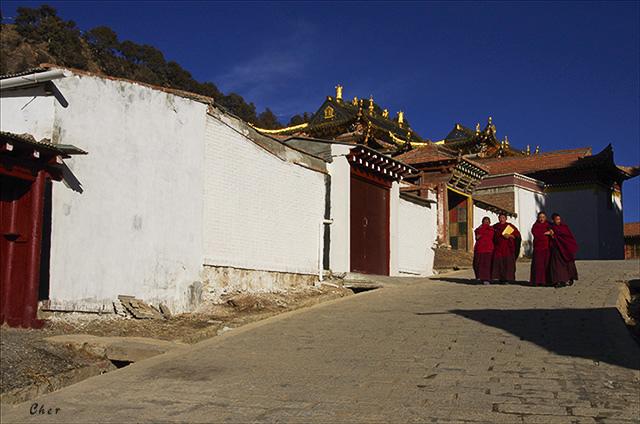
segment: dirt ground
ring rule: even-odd
[[[287,311],[293,310],[329,300],[353,294],[352,290],[324,285],[320,288],[306,287],[280,293],[228,295],[223,299],[226,303],[204,305],[193,313],[177,315],[169,319],[138,319],[122,317],[112,314],[105,315],[64,313],[55,314],[48,318],[43,330],[12,329],[5,326],[0,327],[0,394],[9,391],[45,381],[50,377],[97,362],[100,358],[82,357],[76,352],[47,343],[44,339],[51,336],[65,334],[88,334],[98,336],[127,336],[144,337],[188,343],[195,343],[204,339],[216,336],[220,332]]]

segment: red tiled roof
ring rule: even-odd
[[[407,164],[416,164],[428,162],[455,160],[456,156],[447,152],[435,145],[427,145],[422,147],[416,148],[400,155],[395,158]]]
[[[590,147],[567,150],[560,150],[528,156],[482,159],[476,159],[476,161],[489,171],[493,175],[509,173],[523,173],[523,174],[553,169],[559,169],[569,167],[579,159],[590,156],[592,152]]]
[[[625,223],[624,226],[624,236],[627,237],[639,237],[640,235],[640,222],[635,222],[631,223]]]

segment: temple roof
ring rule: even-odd
[[[490,116],[483,130],[478,122],[475,131],[457,122],[454,127],[444,139],[436,142],[438,144],[465,155],[471,155],[479,157],[493,157],[516,156],[521,156],[528,154],[512,147],[506,135],[501,141],[497,137],[497,129]]]
[[[311,118],[309,122],[276,130],[256,129],[263,133],[277,136],[284,135],[302,135],[319,138],[335,139],[355,144],[364,144],[383,152],[394,153],[411,148],[410,142],[419,145],[429,143],[413,131],[404,118],[404,114],[400,111],[395,118],[391,118],[387,110],[383,110],[371,99],[356,99],[349,101],[342,98],[342,87],[338,86],[337,97],[328,96]]]

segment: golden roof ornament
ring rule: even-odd
[[[358,97],[356,96],[355,95],[352,101],[352,105],[354,106],[358,106]]]
[[[404,112],[402,111],[398,111],[397,120],[399,125],[402,126],[404,123]]]
[[[373,97],[371,94],[370,96],[368,108],[368,112],[371,114],[375,113],[374,112],[374,102]]]
[[[388,119],[389,115],[389,113],[388,109],[384,109],[382,113],[382,117]]]
[[[526,153],[528,157],[531,153],[530,145],[528,143],[526,147]]]
[[[339,84],[335,86],[336,92],[336,96],[335,96],[337,101],[342,101],[343,93],[343,86]]]
[[[534,155],[535,153],[536,155],[539,154],[540,150],[540,146],[538,144],[535,149]]]
[[[505,135],[505,139],[504,139],[506,146],[509,146],[509,143],[508,136]]]
[[[478,122],[476,125],[475,129],[476,135],[480,133],[481,129],[480,127],[480,123]]]
[[[490,115],[488,118],[488,125],[492,125],[492,118]]]

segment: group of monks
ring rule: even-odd
[[[548,221],[545,212],[540,212],[531,230],[533,237],[533,249],[530,279],[531,285],[560,287],[566,285],[572,285],[578,278],[575,262],[575,256],[578,249],[577,243],[569,227],[563,223],[560,215],[555,212],[552,216],[552,222]],[[522,237],[518,229],[512,224],[508,222],[506,214],[500,214],[498,218],[499,222],[492,226],[488,217],[483,218],[482,223],[475,231],[475,239],[473,267],[476,279],[487,285],[493,281],[504,282],[515,281],[516,260],[519,255]]]

